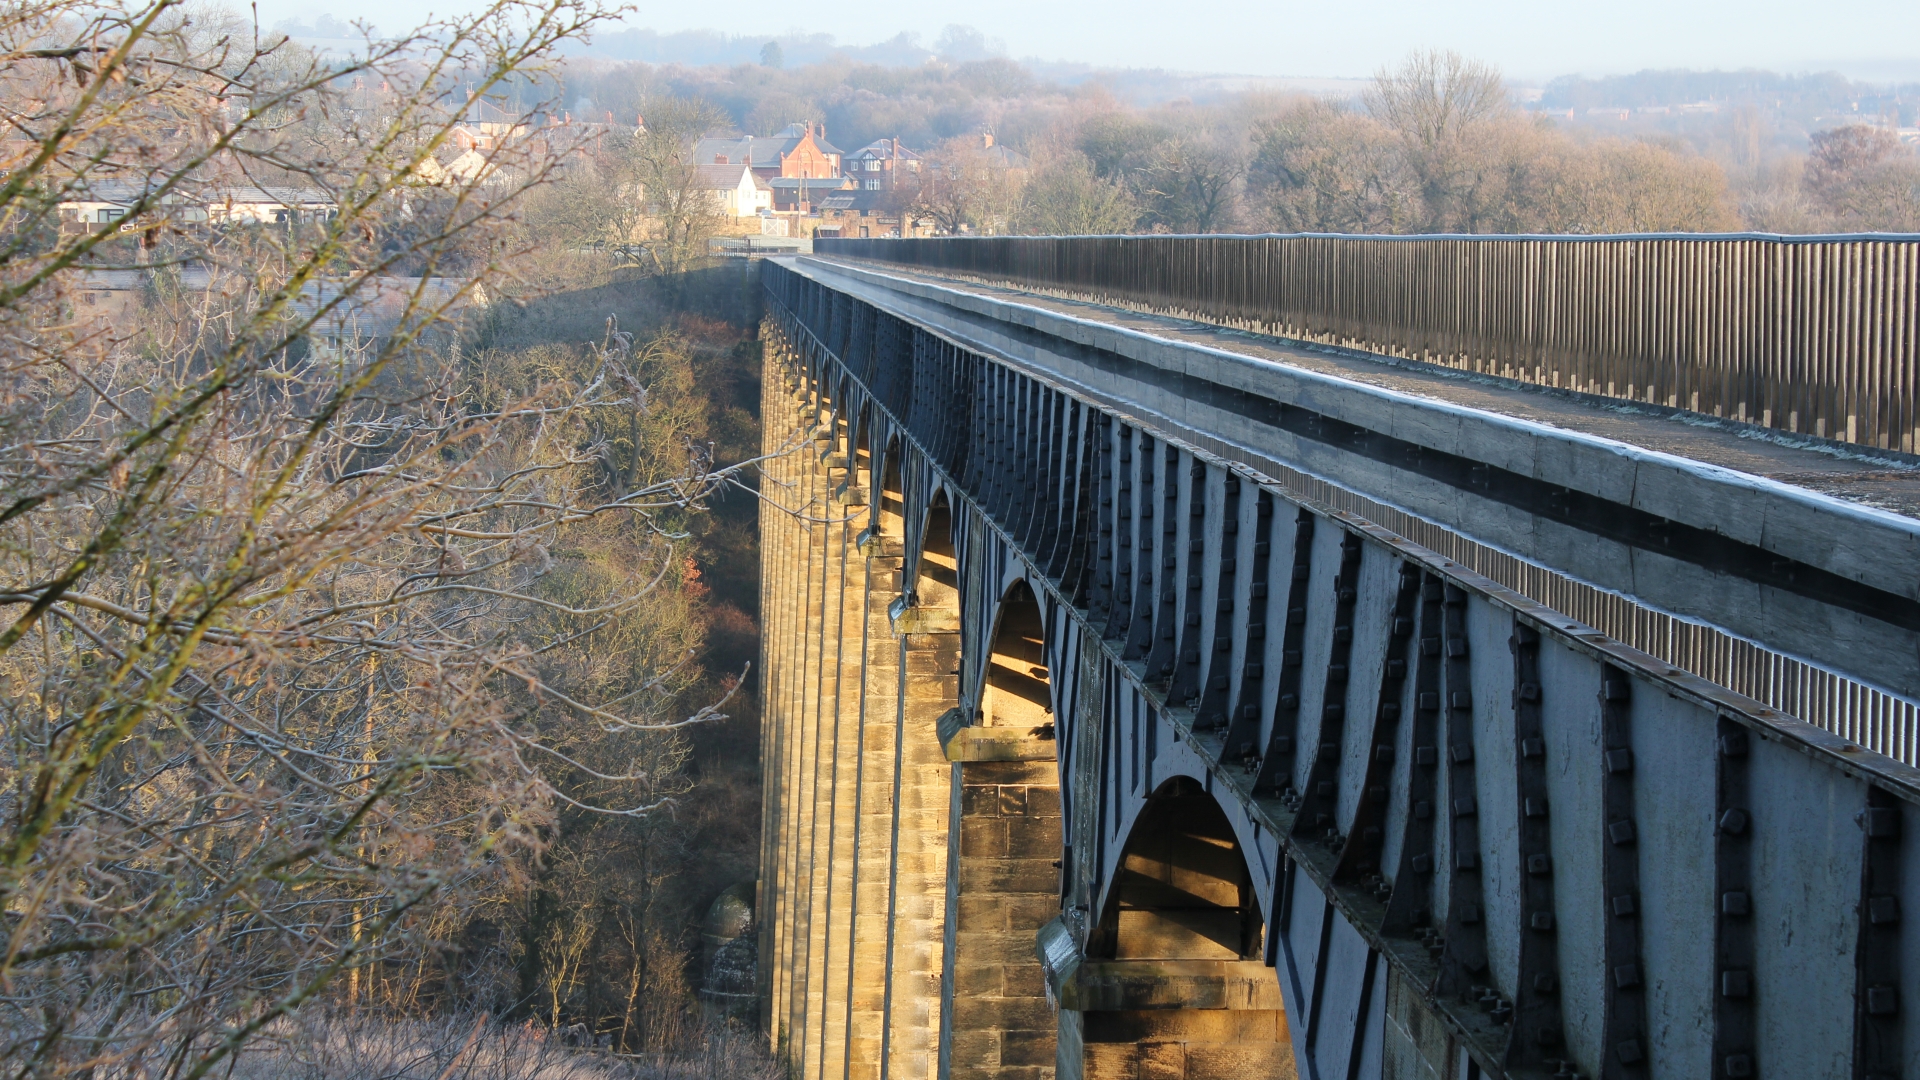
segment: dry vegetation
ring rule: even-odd
[[[708,101],[734,129],[765,136],[796,120],[825,121],[834,143],[849,152],[877,138],[897,137],[939,165],[896,203],[947,232],[999,233],[1304,231],[1429,233],[1920,230],[1920,157],[1885,128],[1814,118],[1810,136],[1774,130],[1750,106],[1728,107],[1692,128],[1604,127],[1517,106],[1499,71],[1453,53],[1417,53],[1377,74],[1370,91],[1354,102],[1254,92],[1143,105],[1125,103],[1098,80],[1072,86],[1046,81],[1008,59],[936,60],[914,67],[883,67],[840,58],[789,69],[766,63],[704,68],[576,61],[565,72],[568,99],[618,118],[651,112],[664,100]],[[1030,168],[987,168],[981,132],[1027,156]],[[1640,81],[1672,93],[1709,93],[1719,82],[1670,86],[1650,74]]]
[[[742,644],[715,651],[701,558],[751,556],[707,514],[753,442],[751,415],[695,383],[700,364],[735,373],[754,349],[740,328],[656,310],[640,336],[600,314],[537,342],[515,341],[502,299],[557,280],[521,210],[559,176],[572,148],[535,128],[498,141],[484,174],[460,181],[430,169],[471,101],[541,71],[555,48],[607,16],[590,1],[512,0],[325,64],[240,22],[163,0],[121,9],[51,0],[0,15],[0,94],[8,126],[0,152],[0,679],[0,897],[8,948],[0,960],[0,1058],[21,1076],[71,1076],[657,1075],[675,1052],[745,1045],[702,1021],[689,989],[693,908],[730,881],[681,881],[691,849],[718,831],[717,869],[753,841],[713,824],[753,818],[737,769],[715,768],[717,794],[695,796],[700,739],[737,753]],[[316,191],[329,210],[285,221],[224,218],[237,191]],[[136,272],[145,283],[134,308],[105,319],[84,310],[91,273]],[[656,1064],[561,1062],[553,1051],[563,1030]],[[380,294],[379,333],[342,339],[324,328]],[[465,1020],[466,1057],[438,1059],[461,1012],[507,1016],[512,1027]],[[112,188],[126,212],[112,221],[62,211]],[[735,602],[734,639],[753,630]]]
[[[613,1054],[587,1047],[569,1031],[556,1032],[533,1023],[501,1023],[486,1015],[451,1014],[399,1020],[364,1014],[313,1011],[272,1027],[240,1056],[231,1075],[236,1080],[326,1080],[381,1077],[390,1080],[768,1080],[782,1080],[783,1074],[749,1033],[718,1030],[681,1054]]]

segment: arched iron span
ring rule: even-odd
[[[1437,550],[1368,513],[1402,481],[1378,463],[1303,479],[1262,449],[1259,431],[1194,433],[1204,400],[1117,398],[1066,370],[1116,369],[1094,344],[948,314],[920,295],[892,304],[865,279],[768,264],[765,379],[765,842],[758,903],[764,1020],[804,1078],[1413,1077],[1884,1077],[1920,1075],[1920,937],[1904,921],[1920,907],[1920,785],[1912,768],[1644,652]],[[1417,494],[1454,503],[1471,525],[1473,488]],[[1852,635],[1872,614],[1853,610],[1822,625]]]

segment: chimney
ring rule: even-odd
[[[990,131],[983,131],[981,134],[983,149],[989,149],[993,147],[994,143],[994,134]]]

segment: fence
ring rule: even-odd
[[[1814,436],[1913,453],[1920,430],[1920,236],[1370,237],[1303,235],[1194,237],[1011,237],[816,241],[815,251],[948,271],[1137,308],[1595,394],[1665,405]]]

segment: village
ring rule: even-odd
[[[719,131],[696,140],[681,182],[704,195],[717,237],[872,238],[931,236],[973,231],[966,221],[944,225],[926,204],[943,180],[953,181],[960,165],[930,158],[894,138],[876,140],[849,154],[828,140],[824,122],[794,122],[770,137]],[[572,168],[600,154],[609,135],[645,134],[644,118],[636,125],[578,121],[566,114],[546,121],[474,120],[453,128],[444,150],[422,160],[416,181],[423,186],[483,183],[513,168],[494,153],[514,140],[525,142],[530,129],[541,134]],[[333,200],[322,190],[281,185],[233,184],[193,195],[169,194],[169,204],[188,204],[180,218],[209,225],[320,223],[333,215]],[[71,192],[60,204],[61,218],[71,230],[119,220],[149,188],[136,181],[97,181],[82,191]],[[1032,167],[1025,155],[997,143],[990,129],[958,141],[973,144],[968,164],[1001,173],[1007,186],[1018,187]],[[647,202],[644,190],[621,192],[637,202]]]
[[[806,249],[817,238],[886,238],[964,235],[978,230],[950,205],[966,201],[980,185],[1016,192],[1033,168],[1027,156],[1000,144],[989,129],[943,143],[944,155],[924,154],[895,138],[878,139],[848,154],[829,140],[824,122],[797,120],[769,137],[720,129],[683,143],[672,167],[654,185],[675,187],[701,225],[698,247],[717,255]],[[527,163],[548,153],[561,162],[561,173],[593,174],[611,148],[647,136],[647,122],[584,121],[566,113],[541,117],[512,117],[482,101],[448,132],[443,147],[421,160],[409,184],[424,192],[470,186],[483,189],[523,181]],[[159,197],[176,225],[212,228],[323,226],[338,213],[334,198],[323,190],[295,185],[237,182],[171,190]],[[396,322],[390,309],[421,287],[436,296],[446,291],[439,282],[396,276],[383,284],[374,313],[363,298],[334,306],[312,335],[315,346],[330,353],[383,336],[379,328]],[[117,221],[155,200],[155,180],[108,179],[72,186],[58,204],[63,230],[84,231]],[[154,274],[147,271],[80,271],[71,286],[82,320],[122,326],[141,302]],[[636,217],[655,219],[664,200],[641,183],[618,184],[612,198],[631,203]],[[177,276],[190,288],[208,288],[211,271],[196,264]],[[611,244],[631,257],[645,253],[649,228],[640,228],[638,242]],[[297,304],[324,304],[316,285]],[[483,295],[461,300],[455,307],[486,303]],[[366,95],[376,106],[382,95]]]
[[[936,171],[953,168],[945,162],[932,160],[894,138],[876,140],[848,155],[829,141],[823,123],[795,122],[772,137],[719,135],[700,139],[694,150],[701,188],[713,192],[725,215],[735,220],[734,234],[797,238],[901,238],[969,231],[965,222],[948,231],[927,208],[925,197],[941,180]],[[1030,166],[1024,155],[996,144],[992,132],[983,130],[976,135],[980,159],[990,168],[1000,170],[1016,186]]]

